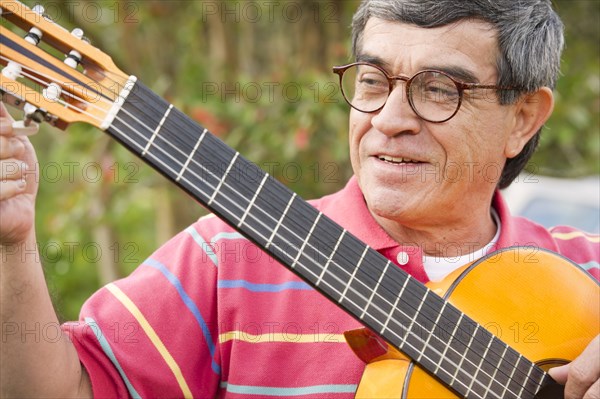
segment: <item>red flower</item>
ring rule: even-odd
[[[196,106],[191,109],[190,113],[190,117],[199,123],[207,129],[216,136],[222,136],[230,129],[224,122],[220,121],[216,115],[210,111],[200,106]]]

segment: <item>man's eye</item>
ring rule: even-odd
[[[388,86],[388,81],[378,76],[372,75],[362,75],[358,80],[359,85],[364,87],[373,88],[379,88],[377,87],[387,88]]]
[[[451,85],[438,82],[429,82],[419,86],[419,89],[422,95],[432,99],[440,100],[447,99],[452,99],[459,95],[455,85]]]

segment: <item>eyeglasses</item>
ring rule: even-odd
[[[406,96],[413,111],[422,119],[434,123],[440,123],[450,120],[458,111],[462,102],[464,90],[483,89],[510,90],[515,88],[473,83],[464,83],[453,78],[445,72],[437,70],[425,70],[418,72],[411,78],[401,75],[391,76],[383,69],[376,65],[364,62],[357,62],[345,66],[333,67],[333,72],[339,76],[342,93],[348,104],[356,110],[367,113],[373,113],[382,109],[394,88],[396,80],[406,81]]]

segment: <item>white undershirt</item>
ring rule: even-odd
[[[497,226],[496,233],[492,240],[485,246],[471,253],[459,256],[453,257],[423,256],[423,267],[429,279],[434,282],[438,282],[443,280],[447,276],[455,270],[461,267],[477,260],[487,255],[497,242],[500,235],[501,227],[501,223],[497,213],[492,207],[491,214]]]

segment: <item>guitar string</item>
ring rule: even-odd
[[[144,127],[150,132],[153,130],[150,128],[143,122],[125,109],[123,109],[124,113],[128,114],[129,116],[137,122]],[[186,153],[181,150],[178,146],[174,146],[169,142],[161,136],[157,136],[157,138],[159,138],[168,145],[173,148],[181,154],[185,156],[189,156],[189,153]],[[159,147],[158,147],[160,151],[164,153],[179,166],[182,166],[177,160],[164,151]],[[225,198],[229,200],[232,205],[243,211],[245,208],[240,207],[237,202],[234,201],[228,198]],[[394,308],[392,304],[384,297],[380,296],[378,291],[375,293],[387,303],[391,305],[392,305],[392,314],[394,310],[399,310],[396,308]],[[265,211],[258,208],[258,210],[262,211],[265,215],[268,219],[269,218],[274,221],[278,221]],[[296,234],[295,234],[293,230],[288,229],[288,227],[284,225],[284,228],[290,232],[296,237],[301,239],[303,237],[301,237]],[[495,351],[492,347],[492,349],[489,354],[494,354],[498,355],[499,358],[502,359],[502,357],[500,353]],[[140,133],[136,132],[131,126],[128,127],[135,133],[139,135],[142,139],[147,141],[147,138],[143,137]],[[489,345],[489,342],[485,341],[480,341],[476,339],[474,341],[478,342],[484,346]],[[199,164],[194,161],[193,160],[194,163],[204,170],[208,171],[210,174],[211,172],[206,169],[200,164]],[[374,285],[377,287],[383,287],[387,292],[391,291],[387,290],[385,286],[381,286],[378,282]],[[364,281],[358,280],[360,284],[367,288],[371,288],[368,286],[363,282]],[[527,379],[535,382],[534,376],[528,376],[526,380],[527,382]],[[382,314],[386,315],[389,313],[384,312],[384,311],[377,307],[377,311],[378,309]],[[350,273],[338,265],[339,268],[343,270],[346,274],[350,275]],[[370,275],[365,276],[373,281],[376,281]],[[267,228],[269,228],[263,224],[260,220],[257,220],[262,226]],[[543,374],[541,376],[542,381],[546,373],[545,373],[541,370]],[[198,178],[200,178],[192,171],[189,172]],[[510,347],[498,340],[498,342],[503,344],[510,349],[512,349]],[[217,176],[212,175],[214,178],[218,180],[220,178]],[[241,197],[247,202],[248,202],[248,198]],[[422,298],[418,298],[414,297],[419,301],[422,301]],[[522,370],[517,370],[520,374],[526,374],[520,371]],[[530,363],[530,367],[531,366],[535,367],[534,363]],[[144,109],[138,109],[143,113],[144,113]],[[430,318],[426,318],[427,320],[432,321],[434,321]],[[279,203],[282,203],[285,207],[285,201],[281,202]],[[307,220],[309,223],[313,221],[312,220],[304,219]],[[365,299],[365,297],[359,294],[361,298]],[[409,316],[405,314],[407,313],[402,312],[404,315],[408,317]],[[498,367],[494,366],[494,369],[498,369]],[[345,283],[344,282],[338,279],[341,283]],[[352,290],[356,293],[358,292],[353,289]],[[229,186],[230,188],[234,188],[236,187]],[[254,189],[254,187],[251,187],[250,190]],[[411,307],[412,310],[416,309],[413,307]],[[308,245],[312,247],[312,243]],[[320,264],[316,263],[314,263],[318,266]],[[464,342],[461,342],[465,347]],[[227,183],[224,185],[228,186],[228,184]],[[413,294],[410,291],[409,294]],[[457,337],[453,336],[451,337],[455,338]],[[235,217],[236,216],[232,214],[232,216],[234,216]],[[181,130],[183,129],[179,129],[177,130]],[[325,255],[323,254],[321,253],[321,255]],[[382,323],[378,321],[380,324]],[[126,124],[125,122],[122,123]],[[213,186],[210,187],[214,188]],[[431,307],[428,308],[432,309]],[[336,277],[335,274],[334,277]],[[349,248],[352,249],[354,248]],[[489,335],[492,336],[494,335]]]
[[[380,310],[383,314],[387,314],[385,312],[381,311],[381,309],[377,309]],[[364,283],[363,282],[359,280],[360,283],[364,285]],[[377,286],[382,287],[378,284],[375,285]],[[361,296],[363,295],[358,295],[360,296],[364,299],[365,298]],[[386,301],[384,297],[384,299],[387,303],[387,299]],[[137,118],[136,119],[133,115],[132,118],[133,116],[136,120]],[[144,127],[149,128],[147,126]],[[79,99],[80,101],[82,100],[80,99]],[[396,310],[398,309],[393,309],[395,310]],[[391,307],[393,308],[393,306]],[[44,81],[44,83],[45,83],[45,82]],[[145,125],[145,124],[144,123],[144,125]],[[131,127],[130,126],[130,128],[131,128]],[[132,128],[132,130],[133,130],[133,129]],[[270,216],[270,215],[269,214],[269,216]],[[342,281],[342,283],[343,283],[343,282]],[[333,288],[333,287],[332,286],[332,288]],[[385,287],[384,286],[384,288],[385,288]],[[336,291],[337,291],[337,290],[336,289]],[[377,294],[378,294],[378,293],[377,292]],[[389,303],[389,302],[388,301],[388,303]],[[355,305],[356,307],[356,304]],[[392,310],[392,312],[393,312],[393,311]],[[403,313],[403,312],[402,311],[402,313]],[[430,321],[431,321],[431,320],[430,319]],[[415,347],[415,349],[416,349],[416,348]],[[438,353],[439,353],[439,352],[438,351]]]
[[[388,303],[388,304],[392,305],[392,314],[394,311],[398,311],[398,310],[407,317],[410,318],[402,309],[394,308],[394,307],[386,298],[381,296],[377,291],[377,288],[375,290],[375,294],[382,299],[383,299],[383,301]],[[164,142],[177,150],[184,155],[189,155],[182,152],[181,151],[179,148],[173,146],[168,142],[161,137],[159,136]],[[134,119],[135,119],[147,129],[150,131],[152,130],[142,122],[140,121],[134,116],[130,114],[130,116]],[[352,291],[360,297],[364,299],[366,299],[365,297],[353,288],[351,287],[349,287]],[[373,304],[371,303],[372,306],[376,307],[378,311],[385,315],[388,315],[388,313],[387,313],[381,309],[375,304]],[[206,169],[200,164],[199,164],[193,160],[192,161],[203,169],[212,174],[213,173]],[[267,217],[271,217],[272,220],[275,220],[267,213],[263,210],[261,209],[257,209],[263,212]],[[187,180],[196,190],[200,191],[193,183],[186,179],[184,180]],[[78,102],[79,101],[85,104],[86,103],[90,103],[86,101],[78,98]],[[360,283],[366,287],[368,288],[370,287],[365,284],[360,280],[358,280],[359,282]],[[439,351],[438,352],[436,348],[430,346],[434,351],[441,355]],[[232,199],[226,198],[227,199],[234,205],[236,205],[235,201],[230,200]],[[318,266],[320,266],[319,264],[312,259],[308,259],[312,261],[313,261],[314,264]],[[176,164],[178,164],[177,160],[173,159],[168,153],[166,155],[168,156],[176,162]],[[473,365],[477,367],[470,359],[466,358],[466,360],[473,364]],[[360,307],[356,304],[351,301],[348,302],[350,302],[355,306],[360,309]],[[326,285],[328,285],[335,291],[339,293],[336,289],[329,284]],[[296,235],[297,238],[302,238],[298,236],[294,233],[294,232],[288,229],[292,234]],[[454,350],[460,357],[461,354],[453,348],[450,349]],[[313,274],[308,268],[309,267],[304,266],[305,269]],[[448,359],[445,359],[451,363],[453,363],[454,366],[456,366],[456,364]],[[128,125],[129,128],[135,132],[135,129]],[[264,224],[259,220],[257,221],[263,225],[263,227],[267,227],[268,226],[264,226]],[[441,339],[436,336],[435,338],[442,342]],[[255,215],[250,215],[253,219],[258,220],[253,216]],[[382,287],[382,286],[377,283],[376,286],[377,287]],[[340,267],[340,269],[344,270],[347,274],[349,274],[347,271]],[[397,337],[402,339],[403,338],[394,333]],[[344,281],[339,280],[339,277],[338,280],[339,281],[343,284],[344,284]],[[417,336],[411,331],[409,331],[409,333],[414,335]],[[122,132],[119,132],[123,135],[125,136],[127,135]],[[488,373],[484,371],[480,369],[480,371],[482,371],[486,374]],[[423,301],[422,300],[422,299],[417,298],[417,300]],[[413,348],[417,350],[418,352],[418,349],[413,346]],[[404,340],[405,344],[407,343],[405,338]],[[74,106],[73,106],[72,107],[76,109],[78,108]],[[207,181],[206,184],[210,186],[210,185]],[[454,337],[453,335],[452,338],[456,339],[455,335]],[[287,226],[283,225],[285,226],[283,227],[287,229]],[[337,278],[337,276],[333,275],[333,277]],[[494,369],[497,369],[496,365],[495,367],[494,365]],[[417,325],[421,326],[422,327],[418,322]],[[500,369],[499,371],[503,373],[502,369],[501,371]],[[488,378],[489,376],[490,378],[492,377],[488,374]],[[125,124],[126,124],[123,120],[122,122]],[[180,164],[179,164],[179,166],[184,166]],[[243,199],[247,200],[249,199],[245,198]],[[367,276],[367,278],[370,278],[370,276]],[[386,289],[384,285],[383,287],[384,289]],[[429,321],[434,321],[430,319],[429,319]],[[466,372],[464,371],[462,372],[466,374]],[[238,206],[239,209],[243,209],[241,208]],[[253,231],[256,233],[258,233],[259,232]],[[46,82],[45,82],[42,84],[46,84]],[[135,144],[139,146],[136,142]],[[197,175],[195,176],[198,178],[199,178]],[[235,217],[236,216],[232,214],[232,216],[234,216]],[[458,341],[462,343],[459,339]],[[479,384],[482,386],[483,386],[481,383]],[[156,159],[160,161],[158,158]],[[98,119],[99,121],[99,118],[95,118]],[[374,279],[371,280],[375,281]],[[519,371],[520,373],[520,370],[516,370]],[[513,393],[514,395],[514,392],[510,392]],[[215,177],[214,174],[213,177]],[[262,238],[267,238],[265,237],[264,237]],[[313,245],[309,244],[310,245],[312,246]],[[318,249],[317,252],[319,252]],[[412,308],[413,310],[415,309],[413,308]],[[402,327],[402,325],[399,326]],[[430,361],[432,360],[430,359],[429,359]]]
[[[51,83],[45,82],[45,84],[56,83],[64,87],[66,83],[55,79],[49,75],[40,71],[38,71],[33,68],[14,60],[0,54],[0,58],[8,63],[11,62],[20,66],[21,67],[21,74],[24,75],[22,69],[29,69],[33,73],[37,74],[42,77],[46,78]],[[77,82],[69,82],[69,86],[80,86],[87,90],[90,90],[99,95],[99,100],[103,100],[107,104],[113,104],[113,101],[101,92],[90,86],[86,87]],[[118,97],[120,93],[115,93],[111,87],[105,85],[99,81],[92,78],[90,75],[85,76],[89,78],[101,88]],[[119,82],[107,77],[107,79],[118,87],[120,86]],[[91,69],[96,70],[99,74],[106,75],[95,66]],[[72,69],[78,72],[84,74],[84,73],[74,68]],[[115,73],[111,73],[112,75],[116,75]],[[29,77],[33,80],[36,79]]]
[[[129,141],[140,149],[143,149],[143,147],[129,137],[122,131],[114,126],[112,128],[122,135],[125,139],[129,139]],[[155,158],[156,161],[160,163],[171,172],[176,174],[177,172],[169,166],[163,162],[157,157],[153,154],[148,152],[147,154],[151,157]],[[198,192],[202,194],[205,198],[209,198],[209,195],[199,188],[194,186],[194,184],[185,177],[182,177],[182,179],[189,183]],[[297,264],[304,268],[305,271],[311,274],[315,277],[318,275],[311,271],[308,267],[304,265],[302,261],[298,261]],[[247,225],[249,229],[255,233],[261,238],[266,240],[268,238],[261,234],[253,228],[251,226]],[[449,359],[445,359],[451,364],[456,367],[456,369],[464,374],[468,374],[466,371],[458,369],[458,365]],[[327,285],[334,291],[339,294],[342,294],[336,288],[330,285],[326,280],[322,282]],[[407,340],[403,340],[405,344],[411,346],[414,350],[420,351]],[[291,260],[293,260],[293,257],[285,252],[281,247],[281,254],[285,255]],[[419,340],[419,336],[412,331],[408,330],[408,334],[412,334],[414,336]],[[366,300],[360,293],[355,291],[352,287],[349,289],[353,291],[359,296]],[[350,300],[347,301],[352,304],[359,309],[361,309],[361,307]],[[469,388],[461,380],[455,380],[466,388]],[[436,348],[430,346],[431,349],[438,354],[442,355]],[[235,218],[236,215],[228,211],[228,209],[224,207],[223,209]],[[307,256],[305,256],[307,260],[312,261],[317,264],[314,260]],[[279,245],[276,243],[273,243],[272,246],[278,249]],[[401,313],[408,317],[402,309],[397,309]],[[446,370],[440,369],[450,376],[453,376]],[[402,338],[396,334],[393,330],[389,330],[397,337]],[[212,188],[216,188],[208,183],[205,184]],[[486,388],[486,386],[479,382],[478,382],[482,387]],[[517,398],[518,396],[514,392],[510,392]],[[256,218],[252,215],[249,215],[249,217]],[[500,398],[500,396],[493,394],[498,398]],[[337,279],[337,276],[333,275],[333,277]],[[125,122],[121,122],[125,125],[127,125]],[[217,200],[213,201],[218,204]],[[477,397],[483,398],[481,395]],[[395,322],[397,320],[391,319]],[[397,323],[401,327],[403,326]],[[427,360],[427,356],[423,356],[426,358]],[[432,362],[434,362],[430,359],[428,359]],[[343,282],[338,279],[338,281]],[[374,306],[378,308],[375,304]],[[418,325],[420,323],[415,323]],[[442,342],[439,338],[440,342]],[[457,352],[459,355],[461,354]],[[470,361],[469,359],[466,360]]]
[[[242,210],[245,208],[242,208],[236,205],[238,203],[236,203],[230,199],[225,197],[227,199],[231,202],[231,204],[238,207],[238,209]],[[166,155],[170,157],[178,166],[182,166],[181,164],[176,161],[178,160],[176,160],[167,153]],[[387,315],[389,314],[387,313],[382,310],[377,306],[374,304],[371,305],[375,306],[382,314]],[[402,311],[402,309],[394,308],[392,304],[392,308],[394,310],[398,310],[403,314],[408,317],[409,317],[407,314]],[[356,293],[359,296],[364,299],[367,299],[351,287],[349,288]],[[532,381],[538,385],[540,385],[540,383],[536,383],[532,376],[527,378]],[[466,358],[467,362],[468,361],[475,366],[479,368],[479,367],[474,364],[470,359]],[[496,366],[493,366],[494,369],[498,370],[503,373],[503,371]],[[128,125],[128,127],[135,132],[135,129],[131,128],[127,123],[123,121],[123,124]],[[132,115],[130,114],[131,115],[133,119],[136,119],[140,124],[144,124]],[[273,220],[272,216],[263,211],[267,217],[269,217]],[[317,275],[312,272],[305,266],[306,269],[312,274],[316,277],[316,276]],[[360,283],[366,287],[369,288],[369,287],[362,282],[363,281],[358,280],[359,282]],[[384,298],[385,297],[380,297],[386,302],[391,305],[391,303]],[[341,293],[338,291],[333,287],[329,284],[326,285],[328,285],[332,288],[338,293]],[[119,133],[123,134],[123,135],[131,140],[130,138],[126,136],[123,132],[119,130]],[[354,303],[352,304],[357,307],[358,309],[362,309],[359,306]],[[486,374],[490,377],[485,370],[479,370]],[[134,142],[138,147],[143,148],[138,143]],[[441,353],[434,348],[433,348],[435,352],[436,352],[439,354]],[[460,353],[455,350],[453,349],[455,348],[450,348],[453,350],[458,354],[460,355]],[[268,227],[266,226],[258,220],[259,223],[263,225],[263,227]],[[168,145],[170,143],[166,142],[161,136],[161,140],[165,141]],[[318,265],[313,259],[308,259],[311,260],[315,263],[314,264]],[[229,212],[232,216],[236,217],[236,215],[235,215],[230,212]],[[172,172],[176,173],[176,171],[170,168]],[[208,197],[208,194],[202,193],[207,197]],[[182,152],[180,152],[184,155],[188,155],[190,154],[185,154]],[[341,283],[345,283],[344,282],[338,279]],[[396,334],[395,333],[396,337],[401,338]],[[494,379],[489,382],[496,381],[495,379]],[[219,178],[215,176],[214,176],[217,180]],[[381,285],[377,284],[377,286],[381,287]],[[376,292],[378,296],[380,296],[378,292]],[[302,238],[300,237],[296,235],[297,238]],[[418,323],[415,323],[420,326],[422,326]],[[347,274],[349,274],[348,272],[344,270]],[[456,338],[456,336],[451,336],[454,338]],[[522,372],[521,371],[517,369],[518,372]],[[248,199],[246,198],[245,198],[241,197],[246,200]],[[457,365],[455,363],[451,362],[452,363],[455,365]],[[289,230],[289,231],[293,233],[293,231]],[[337,278],[337,276],[333,275],[333,276]],[[440,339],[436,337],[437,339],[441,341]],[[252,216],[255,220],[256,218],[253,217],[253,214]],[[176,149],[177,149],[177,147],[173,147]],[[191,172],[189,172],[193,174],[195,173]],[[214,186],[210,186],[213,188],[214,188]],[[195,187],[193,187],[197,189],[199,188]],[[286,228],[287,228],[287,226],[283,226]],[[291,260],[291,258],[293,257],[289,256]],[[432,321],[430,318],[429,321]],[[490,337],[493,337],[491,334]],[[165,152],[161,150],[163,153]],[[265,238],[267,237],[263,237],[261,238]],[[382,323],[378,321],[380,324]],[[412,347],[416,349],[414,346]],[[201,164],[200,167],[202,168]],[[211,184],[206,183],[209,185]],[[161,148],[159,147],[158,147],[159,149]],[[209,171],[208,171],[209,173],[211,172]],[[196,177],[198,177],[197,174]],[[257,209],[260,210],[260,208]],[[479,341],[480,343],[482,342],[480,341]],[[505,375],[507,374],[505,373],[504,373]],[[126,110],[125,111],[128,113]],[[411,308],[414,309],[416,308]]]
[[[107,110],[98,106],[93,102],[90,102],[68,91],[62,91],[61,95],[72,98],[74,100],[86,105],[105,113]],[[79,108],[72,104],[62,99],[58,99],[57,102],[66,107],[71,108],[99,122],[102,122],[102,119],[90,113],[85,109]],[[36,83],[40,85],[49,85],[49,83],[38,77],[30,73],[25,72],[21,70],[21,74]],[[47,75],[40,73],[36,72],[38,75],[51,80],[51,77]],[[103,98],[100,98],[108,105],[113,103]],[[6,60],[6,58],[0,55],[0,59]],[[47,101],[53,101],[45,97]],[[23,66],[28,69],[30,68]]]
[[[360,283],[364,285],[364,283],[363,282],[359,280]],[[360,296],[364,299],[365,298],[361,295],[358,296]],[[133,116],[131,116],[135,119],[138,119],[136,118]],[[386,313],[382,311],[383,314],[387,314]],[[384,297],[384,299],[387,303],[387,299],[386,301]],[[378,283],[377,286],[380,286]],[[149,128],[147,126],[144,127]],[[381,312],[381,309],[377,309],[380,310]],[[357,305],[355,304],[354,304],[355,306]],[[393,310],[398,310],[396,309],[395,309]],[[184,155],[186,155],[185,153]],[[270,216],[269,214],[268,216]],[[403,311],[402,313],[404,313]],[[140,120],[140,122],[141,122],[141,121]],[[145,125],[145,124],[144,123],[144,125]],[[131,127],[130,126],[130,128],[131,128]],[[132,130],[133,130],[133,129],[132,128]],[[122,132],[121,131],[121,133],[122,133]],[[162,138],[161,137],[161,139],[162,139]],[[180,152],[181,152],[181,151],[180,150]],[[342,281],[342,283],[343,283],[343,282]],[[332,286],[332,288],[333,288],[333,287]],[[384,288],[385,288],[385,287],[384,286]],[[337,291],[337,290],[336,289],[336,291]],[[378,293],[377,292],[377,294],[378,294]],[[389,302],[388,301],[388,303],[389,303]],[[393,306],[392,305],[392,307],[393,307]],[[431,321],[431,320],[430,319],[430,321]],[[416,348],[415,347],[415,349],[416,349]],[[453,349],[454,349],[454,348],[453,347]],[[438,351],[438,353],[439,353],[439,352]],[[470,360],[469,359],[469,361],[470,361]]]

